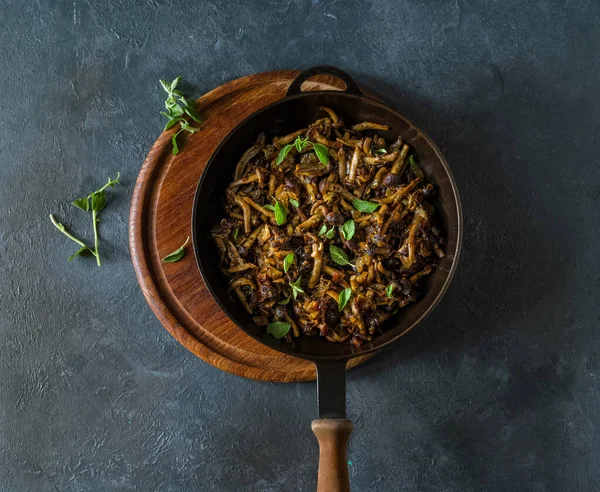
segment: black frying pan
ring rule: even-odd
[[[374,352],[395,341],[414,327],[430,313],[446,291],[456,268],[461,244],[462,220],[460,201],[455,181],[445,160],[430,138],[409,120],[388,106],[363,95],[357,85],[347,73],[333,67],[322,66],[309,69],[303,72],[292,82],[285,97],[253,114],[233,129],[216,150],[207,164],[196,191],[192,221],[194,251],[203,279],[216,301],[232,321],[256,340],[282,352],[314,361],[317,366],[319,419],[314,421],[312,427],[320,445],[318,492],[349,491],[346,457],[346,442],[352,430],[352,423],[345,417],[345,368],[348,359]],[[273,137],[288,134],[323,116],[320,106],[329,106],[345,121],[352,123],[371,121],[389,125],[390,131],[378,132],[388,141],[395,141],[398,135],[416,151],[423,171],[438,188],[436,208],[437,221],[446,236],[445,256],[429,279],[425,295],[417,302],[405,308],[383,326],[383,333],[372,341],[357,348],[350,345],[336,344],[314,337],[301,337],[290,342],[280,341],[264,335],[264,330],[256,326],[237,298],[227,293],[229,281],[219,268],[218,253],[209,232],[222,215],[217,204],[222,203],[226,188],[233,178],[235,166],[246,149],[253,145],[259,133],[264,132],[269,140]],[[343,80],[346,85],[346,91],[301,92],[302,82],[319,73],[333,74]]]

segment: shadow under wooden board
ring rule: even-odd
[[[257,342],[231,322],[214,300],[204,284],[195,260],[191,245],[187,246],[185,256],[177,263],[162,263],[160,259],[176,249],[191,235],[191,217],[195,190],[206,163],[223,138],[238,124],[257,110],[282,98],[299,71],[276,71],[252,75],[231,81],[202,96],[198,101],[198,109],[204,120],[198,133],[181,135],[178,140],[181,152],[176,156],[172,156],[171,138],[174,128],[162,133],[151,149],[142,167],[133,193],[130,216],[130,247],[136,276],[147,301],[159,320],[176,339],[190,351],[215,367],[243,377],[276,382],[308,381],[316,378],[314,363],[275,351]],[[303,90],[343,90],[345,84],[335,77],[320,75],[303,83]],[[356,366],[369,356],[349,360],[348,368]],[[219,203],[205,213],[219,213]]]

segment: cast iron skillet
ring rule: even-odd
[[[318,492],[349,491],[346,457],[346,444],[353,427],[345,413],[345,367],[348,359],[374,352],[398,339],[414,327],[429,314],[447,289],[456,268],[461,244],[462,220],[460,201],[455,181],[447,164],[440,152],[426,134],[406,118],[386,105],[363,95],[354,80],[346,73],[333,67],[319,66],[303,71],[290,85],[286,97],[256,112],[234,128],[218,147],[207,164],[196,191],[192,221],[194,251],[203,279],[216,301],[232,321],[256,340],[282,352],[314,361],[317,367],[318,383],[317,388],[320,419],[313,421],[312,428],[319,441],[320,449]],[[390,131],[378,132],[389,141],[394,141],[399,134],[416,152],[425,173],[437,188],[436,219],[446,237],[445,256],[429,279],[425,295],[418,302],[403,309],[383,327],[383,333],[361,347],[331,343],[316,337],[301,337],[290,343],[276,341],[253,323],[252,319],[235,297],[227,293],[228,280],[218,267],[218,253],[209,232],[222,216],[219,204],[223,202],[226,188],[233,178],[235,166],[245,150],[253,145],[259,133],[265,132],[268,142],[273,137],[287,134],[323,116],[320,106],[329,106],[345,121],[352,124],[364,121],[372,121],[389,125]],[[302,82],[321,72],[331,74],[343,80],[346,85],[346,91],[301,92]]]

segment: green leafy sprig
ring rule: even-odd
[[[312,142],[307,137],[303,139],[299,135],[294,142],[286,145],[281,149],[275,162],[276,166],[280,164],[294,147],[298,152],[302,152],[307,147],[311,145],[321,164],[329,164],[329,153],[326,146],[318,143]]]
[[[177,88],[181,79],[180,75],[170,83],[160,79],[160,84],[168,95],[165,104],[166,112],[161,112],[161,115],[165,116],[168,120],[164,127],[164,131],[179,123],[181,128],[172,136],[173,155],[177,155],[179,151],[179,147],[177,143],[177,138],[180,133],[184,131],[191,133],[197,132],[199,128],[191,126],[185,116],[186,115],[194,121],[201,124],[203,120],[195,108],[197,104],[192,100],[186,99],[184,93]]]
[[[98,229],[97,225],[99,221],[98,214],[104,209],[106,205],[105,190],[110,187],[113,187],[117,184],[119,184],[120,174],[118,171],[117,176],[114,180],[109,178],[106,184],[86,197],[75,199],[71,204],[85,212],[92,211],[92,218],[94,237],[94,248],[92,252],[96,258],[97,266],[101,265],[99,250],[99,242]],[[83,248],[74,255],[77,256],[85,251]]]

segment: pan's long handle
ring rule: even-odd
[[[312,422],[312,429],[318,440],[320,452],[319,461],[317,492],[350,492],[346,447],[348,439],[353,429],[353,425],[351,421],[347,419],[317,419]]]
[[[350,492],[346,449],[348,440],[353,428],[352,422],[346,418],[345,407],[346,394],[345,385],[345,378],[346,360],[336,360],[325,362],[321,361],[317,362],[317,388],[320,419],[312,421],[312,429],[318,440],[320,452],[318,476],[317,492]]]

